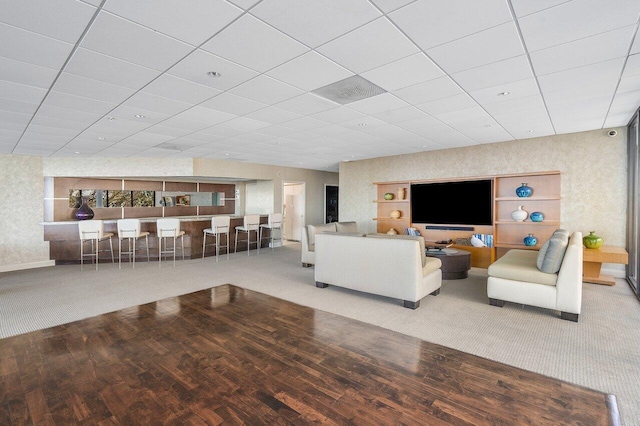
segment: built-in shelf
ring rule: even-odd
[[[377,203],[409,203],[409,200],[405,200],[407,199],[403,200],[375,200],[372,202]]]
[[[547,221],[547,220],[540,222],[535,222],[526,220],[524,221],[496,221],[495,224],[498,225],[503,225],[526,226],[559,226],[561,221]]]

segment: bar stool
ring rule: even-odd
[[[247,235],[247,249],[248,257],[250,254],[251,234],[252,230],[256,232],[256,243],[258,252],[259,254],[259,243],[258,239],[260,215],[257,214],[253,215],[244,215],[243,226],[235,226],[235,241],[234,254],[237,250],[238,236],[239,232],[245,232]]]
[[[211,228],[204,229],[202,256],[204,260],[205,255],[205,251],[207,236],[213,236],[215,239],[215,244],[208,244],[210,246],[215,245],[215,250],[216,262],[218,262],[219,248],[226,248],[227,260],[229,257],[229,242],[230,216],[214,216],[211,220]],[[220,245],[220,235],[226,235],[226,245]]]
[[[184,261],[184,236],[185,232],[180,230],[180,220],[175,218],[163,218],[157,220],[158,249],[159,251],[159,267],[161,267],[162,259],[162,254],[173,254],[173,262],[175,268],[176,246],[176,241],[177,237],[181,237],[181,245],[182,257]],[[167,247],[167,238],[173,239],[173,245],[171,251]],[[165,247],[163,251],[162,246],[163,240]]]
[[[99,243],[103,241],[109,240],[112,263],[115,263],[114,258],[112,241],[113,233],[104,233],[104,224],[102,220],[86,220],[78,222],[78,228],[81,245],[80,249],[81,253],[81,272],[83,269],[84,258],[88,256],[95,259],[96,270],[98,270],[99,256]],[[89,241],[91,242],[91,252],[87,254],[84,253],[84,244]]]
[[[260,230],[259,245],[261,245],[263,238],[263,230],[268,228],[269,232],[269,236],[270,244],[272,251],[274,248],[274,241],[280,241],[280,244],[282,244],[282,213],[274,213],[268,215],[268,224],[260,224]],[[274,231],[278,229],[278,238],[274,238]]]
[[[119,269],[121,269],[121,257],[123,253],[129,255],[129,261],[135,269],[136,249],[136,244],[138,239],[144,237],[146,246],[147,256],[147,260],[149,263],[149,250],[148,237],[150,233],[146,231],[141,231],[141,221],[138,219],[119,219],[117,222],[117,227],[119,243],[118,247],[119,249]],[[123,239],[127,240],[128,251],[123,252],[121,247]]]

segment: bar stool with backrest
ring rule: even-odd
[[[219,252],[220,248],[226,248],[227,260],[229,257],[229,242],[230,216],[214,216],[211,220],[211,228],[204,229],[202,256],[204,260],[206,246],[210,246],[215,245],[215,249],[216,263],[218,260]],[[214,244],[206,244],[207,238],[208,236],[212,236],[216,239]],[[221,235],[226,235],[226,245],[222,246],[220,243],[220,239]]]
[[[239,232],[243,232],[247,234],[247,252],[248,256],[250,255],[251,233],[254,230],[256,234],[256,239],[255,243],[257,246],[258,254],[259,252],[259,243],[258,239],[259,235],[259,227],[260,215],[255,214],[253,215],[244,215],[243,226],[235,226],[235,242],[234,253],[237,252],[238,236]]]
[[[180,220],[176,218],[162,218],[157,220],[157,227],[159,258],[159,267],[161,267],[163,254],[172,254],[174,267],[175,267],[176,247],[176,241],[179,236],[181,240],[181,245],[182,257],[184,261],[184,236],[185,232],[180,229]],[[173,239],[173,245],[171,251],[167,246],[167,239]],[[165,246],[163,251],[163,241]]]
[[[95,257],[95,269],[98,270],[99,256],[99,243],[108,240],[110,248],[112,263],[115,263],[114,258],[112,241],[113,233],[104,233],[104,224],[102,220],[86,220],[78,222],[78,227],[81,244],[80,250],[81,254],[81,270],[83,270],[84,257],[88,256],[92,258],[92,264]],[[91,252],[86,255],[84,251],[85,242],[91,242]]]
[[[278,241],[282,244],[282,213],[273,213],[268,215],[268,220],[267,224],[260,224],[260,230],[259,245],[261,245],[263,238],[263,230],[268,229],[269,231],[269,237],[271,249],[273,250],[275,246],[273,241]],[[274,235],[276,230],[277,230],[278,237],[274,239]]]
[[[147,260],[149,263],[149,245],[148,240],[149,232],[141,230],[141,223],[140,219],[119,219],[117,222],[117,227],[119,243],[118,245],[119,253],[119,270],[121,267],[121,258],[123,253],[129,256],[129,261],[135,269],[136,249],[136,244],[139,238],[145,237]],[[122,241],[126,239],[127,241],[127,245],[128,251],[122,252]]]

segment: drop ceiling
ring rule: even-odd
[[[640,4],[637,0],[454,0],[315,0],[201,0],[186,2],[175,0],[22,0],[0,2],[0,153],[54,157],[140,157],[205,158],[336,171],[340,162],[607,128],[626,125],[640,104],[640,37],[637,33]],[[357,76],[380,88],[375,95],[351,102],[335,102],[317,94],[317,89]]]

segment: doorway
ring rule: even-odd
[[[324,199],[325,211],[325,223],[339,222],[338,215],[338,207],[339,189],[338,185],[325,184],[325,195]]]
[[[305,204],[306,184],[303,182],[283,182],[283,239],[286,241],[292,241],[301,242],[301,234],[305,221]]]

